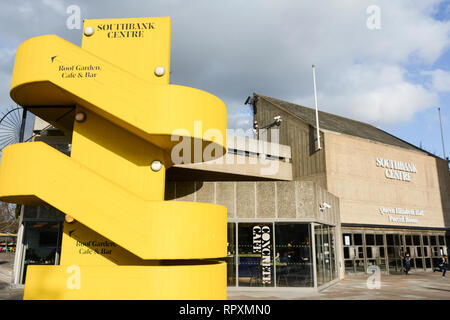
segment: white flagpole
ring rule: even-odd
[[[315,65],[312,65],[313,77],[314,92],[315,104],[316,122],[317,134],[318,146],[318,150],[320,150],[321,149],[320,140],[319,120],[318,115],[318,106],[317,99],[316,84],[315,69]]]
[[[440,107],[438,107],[438,111],[440,124],[441,136],[443,152],[443,157],[446,161],[446,156],[444,140],[442,124],[441,118]]]

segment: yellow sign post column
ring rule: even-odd
[[[24,299],[226,299],[226,265],[213,259],[226,256],[227,208],[217,205],[176,201],[164,201],[165,170],[178,161],[205,161],[222,156],[225,152],[226,108],[221,99],[200,90],[169,84],[170,66],[170,18],[139,18],[124,19],[85,20],[82,49],[56,36],[41,36],[26,41],[17,50],[11,90],[12,99],[52,125],[72,134],[72,149],[69,157],[41,142],[12,145],[4,149],[0,169],[0,200],[31,205],[48,204],[67,214],[62,242],[60,266],[28,266]]]

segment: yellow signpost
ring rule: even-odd
[[[226,264],[215,260],[226,256],[227,210],[221,205],[176,201],[164,201],[165,170],[175,163],[174,155],[196,162],[217,158],[226,152],[226,107],[220,99],[201,90],[169,84],[171,18],[152,18],[85,20],[82,49],[54,35],[36,37],[24,42],[17,50],[11,88],[12,99],[52,125],[72,135],[71,157],[41,142],[35,142],[12,145],[4,149],[0,169],[0,200],[28,205],[48,204],[67,214],[62,243],[60,266],[27,266],[24,299],[226,299]],[[185,148],[179,148],[183,140]]]

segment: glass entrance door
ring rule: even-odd
[[[335,255],[334,250],[334,228],[324,225],[314,225],[316,261],[317,287],[323,284],[332,280],[336,277],[336,273],[334,269],[336,265],[332,261]]]

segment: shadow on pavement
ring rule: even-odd
[[[431,287],[421,287],[423,288],[433,290],[443,291],[446,292],[450,292],[450,290],[446,289],[435,288]]]

